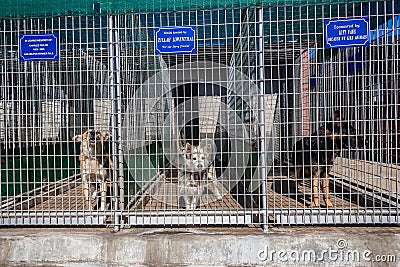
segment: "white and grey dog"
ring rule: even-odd
[[[179,168],[178,179],[179,191],[179,195],[183,197],[186,209],[195,209],[200,204],[204,189],[204,185],[207,181],[211,181],[213,185],[213,191],[214,195],[217,199],[221,199],[222,197],[219,189],[214,166],[211,158],[212,146],[208,144],[204,146],[193,146],[187,142],[185,148],[183,149],[184,155],[184,165]]]
[[[102,132],[98,130],[88,130],[82,134],[74,136],[72,140],[81,142],[80,149],[80,154],[79,158],[81,175],[83,183],[83,187],[85,202],[85,206],[92,210],[92,200],[96,199],[98,192],[100,192],[101,200],[100,210],[103,211],[106,209],[106,200],[107,184],[111,179],[110,173],[112,166],[112,161],[104,147],[104,141],[110,138],[110,134],[107,132]],[[90,191],[92,191],[92,195],[90,196]],[[99,184],[99,187],[96,185]]]

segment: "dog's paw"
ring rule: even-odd
[[[333,203],[329,200],[326,200],[326,206],[329,208],[334,208],[334,207]]]
[[[318,200],[314,200],[311,205],[311,208],[319,208],[320,206],[319,201]]]
[[[218,201],[219,200],[223,199],[223,196],[219,194],[216,194],[215,197]]]

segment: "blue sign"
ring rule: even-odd
[[[164,27],[156,28],[154,36],[155,44],[155,50],[156,54],[193,54],[197,52],[196,37],[196,26],[183,26],[181,27]]]
[[[19,55],[20,61],[31,61],[54,60],[59,60],[59,39],[57,33],[50,34],[19,34]]]
[[[324,32],[325,44],[326,48],[340,48],[358,46],[370,46],[370,35],[369,22],[368,18],[343,18],[345,19],[329,20],[325,20],[324,27]]]

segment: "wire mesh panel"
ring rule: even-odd
[[[126,101],[127,110],[123,128],[127,162],[126,169],[130,175],[126,214],[131,224],[188,224],[243,223],[300,224],[397,222],[398,183],[397,166],[395,162],[397,130],[395,121],[398,80],[396,45],[398,38],[398,7],[393,3],[387,1],[315,6],[280,6],[256,9],[225,10],[138,15],[134,30],[142,33],[140,42],[147,48],[138,51],[136,62],[148,57],[155,60],[152,77],[142,75],[146,81],[135,84],[136,90]],[[355,18],[366,18],[370,31],[369,46],[351,46],[333,49],[325,46],[323,26],[326,21],[349,20]],[[148,42],[157,49],[156,33],[164,26],[179,27],[188,25],[196,26],[198,50],[195,54],[159,54],[148,47]],[[369,87],[379,64],[389,64],[384,76],[391,95],[390,118],[378,118],[382,121],[390,121],[390,141],[382,134],[383,128],[389,129],[387,122],[380,126],[371,118],[377,116],[379,107],[386,104],[371,101],[376,95]],[[221,189],[214,187],[213,174],[204,174],[206,180],[196,180],[197,172],[191,169],[191,150],[210,144],[213,149],[202,153],[203,157],[211,157],[206,169],[211,168]],[[356,26],[352,23],[346,37]],[[389,49],[378,48],[383,44]]]
[[[82,151],[82,146],[91,149],[90,140],[81,140],[84,133],[90,129],[100,130],[104,133],[110,132],[111,106],[111,95],[108,44],[107,17],[58,17],[45,19],[1,20],[1,89],[0,93],[1,123],[1,224],[105,224],[110,214],[111,193],[104,200],[94,196],[100,190],[101,178],[88,177],[97,172],[98,165],[89,164],[86,177],[81,173],[86,161],[97,158],[101,161],[106,173],[111,171],[105,162],[110,154],[109,141],[96,142],[94,152]],[[48,33],[58,33],[59,61],[21,60],[21,43],[27,35],[38,36]],[[37,48],[38,53],[43,43],[38,39],[34,39],[29,46]],[[112,184],[111,176],[107,174],[104,182],[109,192]],[[107,204],[101,209],[102,202]]]
[[[254,7],[147,13],[100,12],[90,15],[11,19],[1,19],[0,38],[0,100],[1,224],[65,224],[194,225],[254,225],[301,224],[399,223],[399,69],[400,5],[395,1],[365,1],[295,4],[292,0],[290,5],[277,3]],[[49,60],[24,60],[20,42],[42,34],[54,34],[59,50],[58,58]],[[45,43],[35,40],[30,42],[33,54],[46,50]]]
[[[122,66],[121,72],[123,79],[129,76],[134,65],[138,66],[136,80],[127,85],[127,93],[124,99],[126,110],[122,131],[126,175],[125,184],[125,214],[129,219],[129,223],[135,225],[162,224],[239,224],[252,223],[254,217],[259,217],[260,193],[252,195],[246,187],[253,183],[254,190],[259,190],[261,182],[252,178],[257,177],[258,161],[257,147],[258,99],[260,95],[255,75],[255,33],[254,29],[255,21],[254,10],[228,10],[200,11],[136,15],[131,17],[119,16],[117,22],[123,36],[133,36],[133,48],[129,55],[133,64]],[[181,53],[173,38],[182,35],[188,24],[194,32],[196,51]],[[155,36],[164,30],[171,40],[167,45],[176,46],[175,52],[162,53],[155,43],[165,41]]]
[[[275,152],[280,154],[268,176],[267,185],[267,212],[270,223],[295,224],[397,223],[399,202],[398,133],[397,127],[399,74],[398,68],[399,12],[398,3],[387,1],[321,6],[277,7],[264,8],[265,26],[267,30],[264,53],[268,56],[265,62],[266,73],[270,78],[266,86],[279,93],[281,108],[280,134],[281,148]],[[370,37],[361,44],[348,44],[364,37],[351,35],[360,29],[363,23],[368,26]],[[291,19],[279,27],[281,16]],[[334,37],[329,29],[333,24],[338,33]],[[337,47],[329,46],[338,39]]]

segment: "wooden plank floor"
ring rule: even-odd
[[[381,207],[395,207],[400,205],[400,193],[397,188],[400,188],[400,167],[396,165],[377,163],[358,160],[352,160],[338,157],[336,158],[333,170],[330,174],[330,184],[331,200],[336,209],[353,209],[351,210]],[[269,209],[302,209],[311,207],[311,182],[308,178],[302,185],[298,186],[293,173],[289,173],[289,167],[283,168],[276,168],[271,171],[268,177],[267,193],[268,205]],[[325,203],[321,195],[321,208],[324,208]],[[389,198],[396,199],[394,201]]]
[[[335,163],[334,173],[338,176],[348,180],[351,183],[367,190],[380,193],[386,194],[387,196],[396,200],[400,200],[400,166],[391,164],[375,163],[370,161],[354,160],[343,158],[337,158]]]
[[[287,209],[303,209],[311,207],[311,186],[309,181],[301,184],[297,187],[297,183],[293,180],[287,179],[285,180],[277,180],[273,181],[269,180],[267,184],[267,200],[268,208],[272,210]],[[365,202],[360,200],[356,201],[355,196],[361,198],[362,196],[355,193],[353,195],[337,188],[335,191],[331,190],[331,201],[336,209],[358,209],[362,208],[361,203]],[[325,203],[321,193],[320,198],[320,207],[325,209]]]
[[[74,177],[68,177],[54,183],[50,183],[41,187],[22,194],[15,197],[12,197],[5,201],[2,201],[1,205],[2,211],[10,211],[14,212],[23,211],[74,211],[89,210],[84,208],[84,197],[83,186],[80,178]],[[92,204],[95,210],[96,208],[96,200],[92,200]]]
[[[153,183],[148,195],[142,197],[131,209],[132,210],[148,211],[173,210],[184,209],[184,205],[182,197],[178,194],[178,185],[176,182],[160,179]],[[223,193],[222,199],[218,199],[212,194],[213,187],[210,183],[203,192],[205,192],[202,196],[198,210],[230,210],[241,209],[243,208],[228,192],[219,182],[218,190]]]
[[[336,209],[364,210],[368,208],[385,207],[399,207],[400,170],[399,166],[384,164],[349,160],[339,158],[332,174],[331,183],[332,201]],[[13,211],[50,211],[54,210],[61,211],[79,211],[84,210],[83,204],[84,200],[82,183],[79,177],[69,177],[33,190],[1,202],[1,208],[2,212]],[[267,202],[269,210],[278,210],[298,209],[300,214],[302,209],[309,208],[311,203],[311,193],[309,181],[298,187],[288,167],[271,169],[267,182]],[[156,179],[146,192],[138,196],[137,201],[128,208],[132,211],[171,211],[184,210],[184,205],[181,197],[178,193],[177,179]],[[195,210],[208,211],[218,211],[222,210],[237,211],[246,209],[220,184],[219,192],[224,192],[222,199],[216,199],[213,194],[213,187],[209,184],[201,199],[200,206]],[[323,199],[321,197],[321,208],[325,208]],[[351,183],[353,187],[345,187]]]
[[[74,211],[89,210],[88,208],[84,209],[84,198],[83,185],[81,184],[77,186],[64,191],[57,195],[49,196],[45,196],[46,200],[35,206],[34,209],[39,211],[44,210],[63,210]],[[92,200],[92,204],[95,210],[96,208],[96,200]]]

